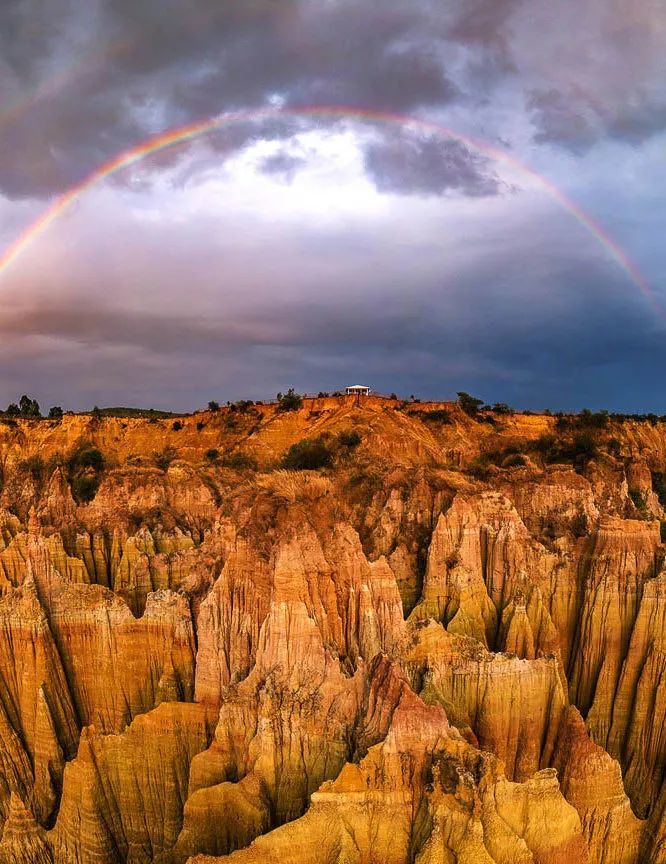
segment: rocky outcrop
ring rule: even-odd
[[[470,418],[457,405],[322,397],[289,412],[272,405],[240,405],[175,420],[67,417],[60,421],[0,423],[3,486],[0,490],[0,864],[184,864],[189,861],[433,864],[662,864],[666,859],[666,759],[664,677],[666,666],[666,576],[661,529],[666,426],[603,419],[578,442],[581,419],[515,414]],[[275,468],[284,451],[302,438],[321,438],[332,464],[323,471]],[[73,482],[75,464],[95,478],[89,495]],[[88,452],[88,468],[71,457]]]

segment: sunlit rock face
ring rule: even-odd
[[[666,574],[662,538],[666,427],[633,421],[597,423],[583,452],[576,452],[577,421],[558,429],[552,416],[465,415],[457,405],[322,396],[288,412],[271,405],[235,406],[174,421],[73,416],[57,421],[0,422],[0,864],[178,864],[213,861],[432,864],[637,864],[666,862],[666,734]],[[289,470],[281,465],[285,452],[304,439],[317,439],[327,464],[319,470],[292,453]]]

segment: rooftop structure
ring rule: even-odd
[[[352,385],[345,388],[346,395],[370,395],[371,389],[364,385]]]

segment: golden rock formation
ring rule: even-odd
[[[52,421],[0,420],[0,864],[186,864],[292,862],[367,864],[666,864],[666,570],[664,564],[666,425],[608,419],[585,431],[595,445],[575,450],[584,417],[561,422],[548,415],[465,415],[458,405],[322,396],[286,413],[274,405],[238,405],[173,420],[75,416]],[[279,461],[292,443],[318,437],[331,455],[325,470],[284,470]],[[74,464],[90,479],[88,495],[75,482]]]

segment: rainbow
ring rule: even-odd
[[[660,301],[637,266],[609,235],[602,226],[547,178],[505,151],[477,138],[458,132],[438,123],[397,113],[340,106],[309,106],[305,107],[271,107],[226,113],[217,117],[171,129],[123,151],[97,168],[79,183],[55,199],[9,246],[0,257],[0,279],[10,266],[53,222],[87,191],[103,180],[153,154],[179,144],[193,140],[231,124],[283,117],[299,118],[348,119],[377,124],[388,124],[415,129],[449,140],[455,140],[529,177],[570,214],[595,238],[657,311],[664,313]]]

